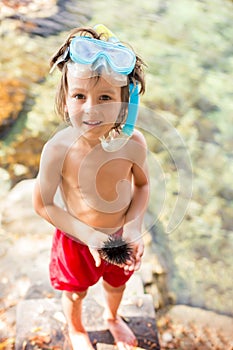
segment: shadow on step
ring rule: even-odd
[[[156,325],[154,319],[149,317],[146,320],[145,317],[131,317],[125,319],[128,325],[134,333],[138,341],[138,346],[146,350],[160,350]],[[88,332],[91,340],[96,349],[96,343],[114,344],[113,338],[111,334],[107,329],[102,331],[94,331]]]

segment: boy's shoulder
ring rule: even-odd
[[[58,131],[52,135],[52,137],[47,141],[47,145],[48,144],[60,143],[66,140],[66,136],[68,136],[70,132],[71,132],[69,127],[65,128],[64,128]]]
[[[126,156],[133,161],[131,162],[138,163],[142,163],[145,161],[147,153],[147,144],[144,136],[140,130],[135,129],[132,135],[125,146],[123,150],[124,153],[125,151],[125,156]]]
[[[70,147],[73,141],[71,140],[75,137],[72,138],[72,128],[68,127],[56,132],[46,143],[45,146],[50,148],[57,147]]]
[[[50,138],[45,144],[42,152],[48,155],[52,154],[53,157],[58,157],[62,155],[67,152],[67,150],[70,146],[72,144],[71,131],[69,127],[59,131]]]
[[[146,149],[147,147],[147,145],[146,140],[142,132],[137,129],[134,129],[133,135],[131,137],[132,140],[140,144],[140,145],[145,147]]]

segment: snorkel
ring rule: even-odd
[[[132,136],[137,119],[138,115],[139,103],[139,93],[138,82],[135,86],[132,82],[129,85],[129,97],[128,112],[126,120],[124,125],[119,135],[114,135],[110,132],[109,136],[106,139],[104,136],[100,138],[101,144],[104,150],[109,152],[113,152],[118,150],[126,144],[131,136]],[[107,41],[113,42],[117,45],[121,45],[117,38],[108,28],[101,24],[97,24],[94,28],[98,34],[103,34],[107,36]]]

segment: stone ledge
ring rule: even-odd
[[[97,343],[97,350],[117,350],[117,347],[116,346],[103,343],[99,343],[98,345]],[[145,348],[144,349],[140,347],[141,348],[137,347],[134,347],[134,350],[144,350]]]
[[[55,346],[59,349],[64,349],[64,343],[68,344],[68,339],[65,320],[61,308],[61,302],[57,299],[33,299],[31,300],[25,300],[19,303],[17,308],[16,339],[16,343],[15,350],[20,350],[26,346],[28,350],[33,349],[39,340],[42,342],[42,349],[43,347],[43,342],[51,347]],[[124,299],[120,307],[119,312],[138,338],[139,345],[146,349],[159,349],[156,324],[155,319],[155,314],[151,296],[145,294],[140,296]],[[114,343],[113,339],[102,316],[104,308],[98,301],[88,296],[84,301],[83,314],[83,321],[91,340],[94,345],[98,343],[105,343],[110,345]],[[67,350],[70,348],[67,344]]]
[[[168,316],[174,321],[172,322],[180,323],[184,325],[195,324],[201,328],[207,327],[221,333],[225,338],[232,341],[233,325],[233,318],[229,316],[221,315],[209,310],[205,310],[198,308],[180,304],[181,305],[176,305],[172,307],[168,313]]]

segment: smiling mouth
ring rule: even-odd
[[[86,125],[93,126],[97,126],[101,124],[103,122],[99,121],[84,121],[82,122]]]

